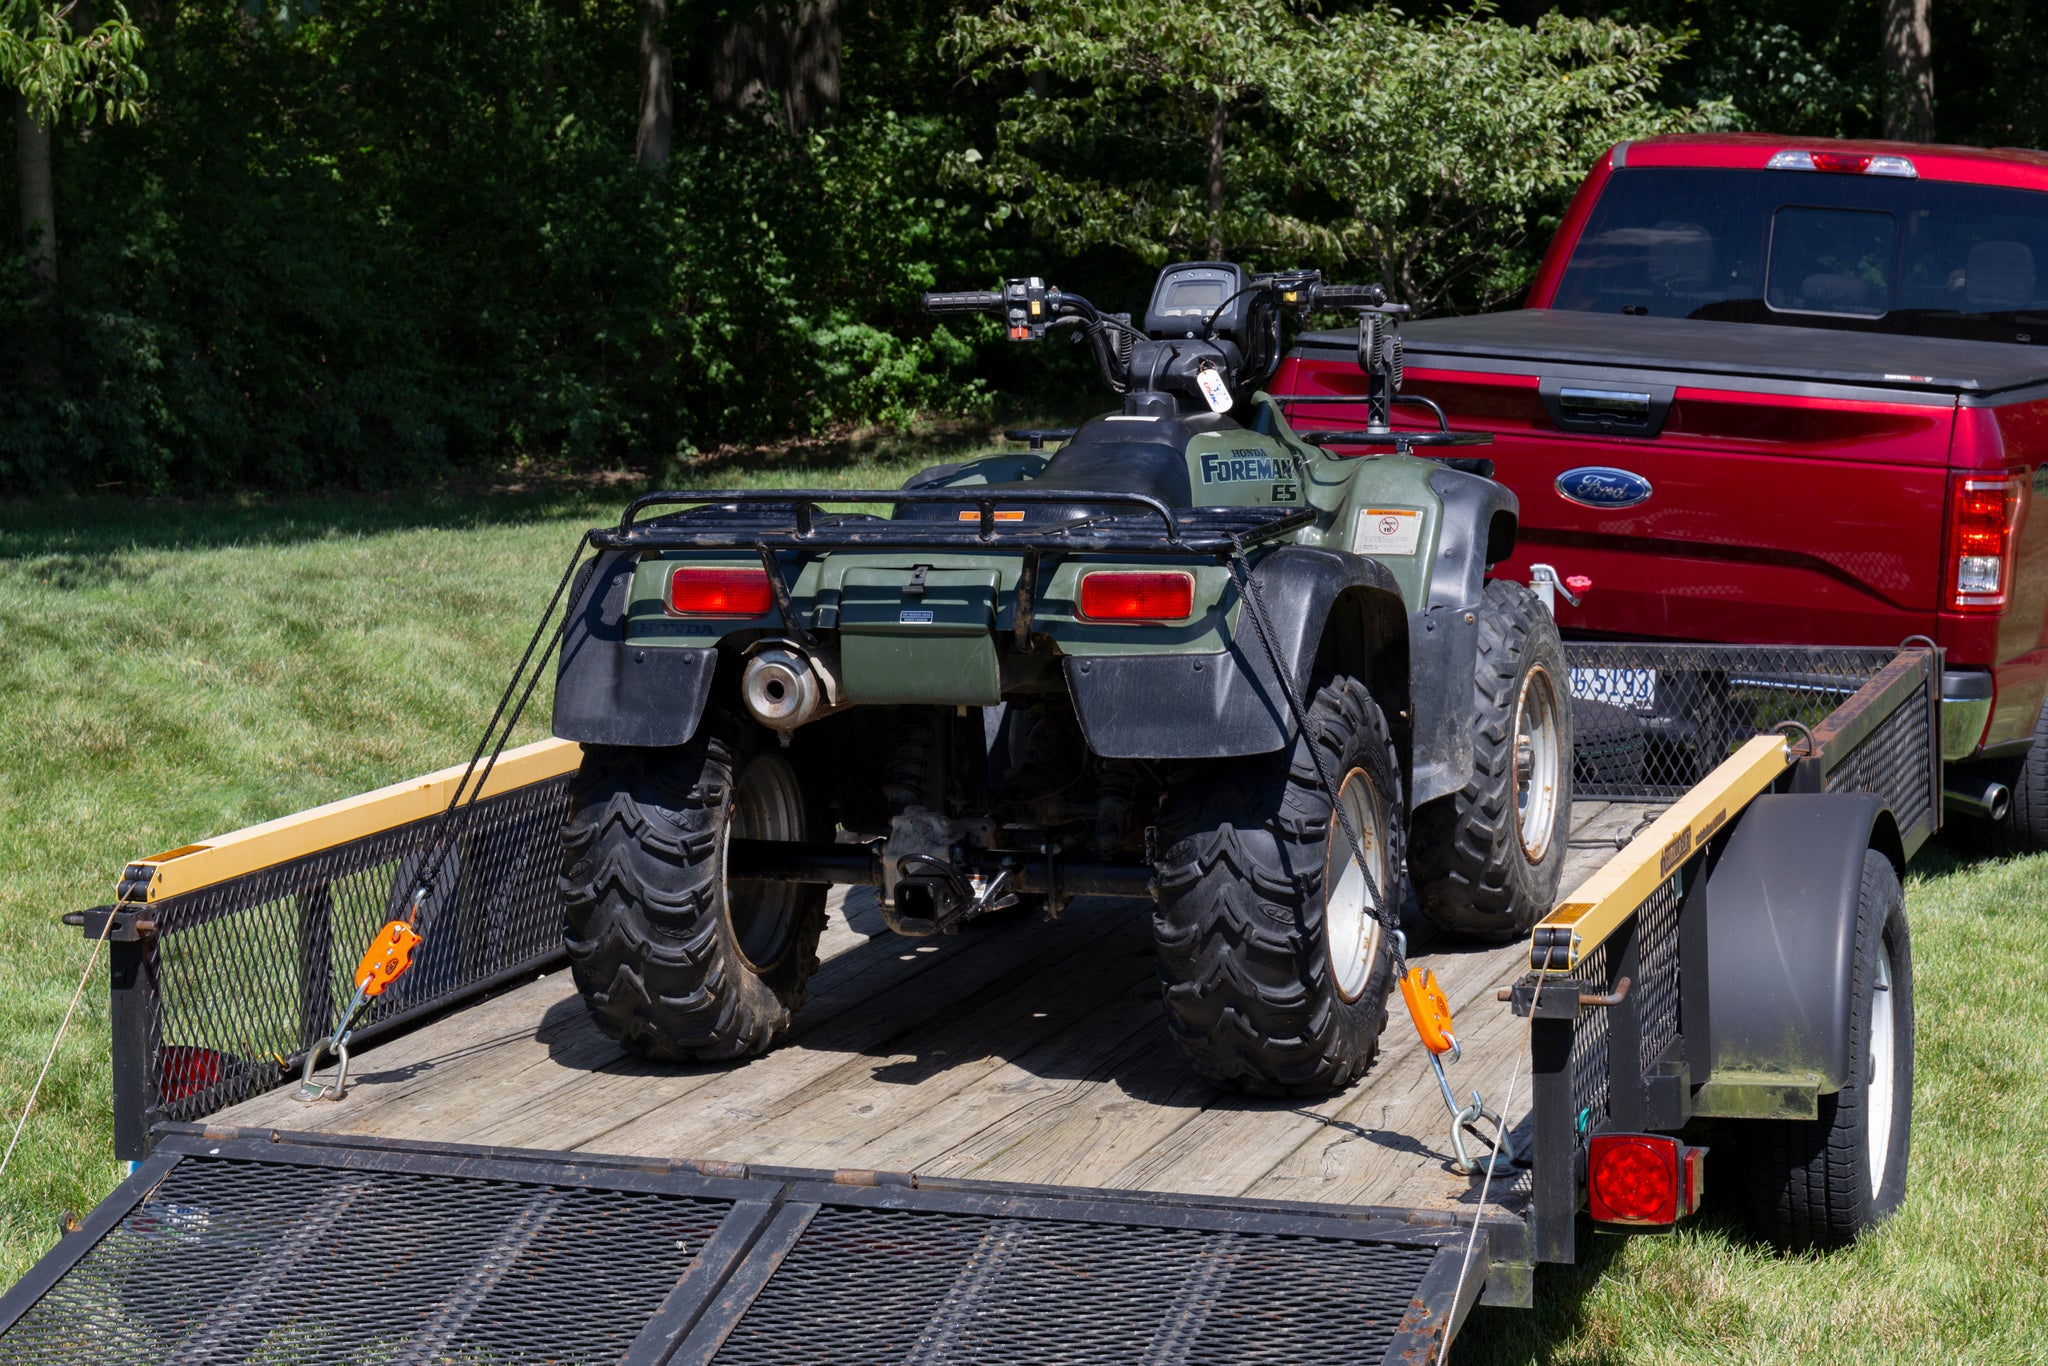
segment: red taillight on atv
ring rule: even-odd
[[[1948,555],[1951,576],[1948,606],[1961,610],[1996,610],[2005,606],[2010,589],[2016,533],[2025,487],[2024,479],[1965,475],[1956,477],[1951,490]]]
[[[679,567],[671,573],[667,605],[673,614],[689,616],[756,617],[766,614],[773,606],[773,594],[764,569]]]
[[[1193,615],[1194,575],[1185,571],[1093,571],[1082,576],[1079,592],[1079,617],[1093,621],[1156,622],[1183,621]]]
[[[1664,1227],[1697,1210],[1703,1191],[1704,1148],[1683,1146],[1673,1137],[1651,1134],[1602,1134],[1591,1137],[1588,1158],[1589,1216],[1598,1223],[1638,1227]]]

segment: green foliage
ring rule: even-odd
[[[10,86],[24,97],[31,116],[46,124],[68,114],[75,122],[88,123],[103,113],[107,122],[136,119],[148,81],[137,63],[143,36],[120,5],[113,6],[113,17],[82,33],[73,29],[77,0],[0,0],[0,85]]]
[[[633,31],[630,6],[333,0],[258,19],[240,7],[186,6],[149,43],[153,95],[142,123],[62,139],[58,191],[66,223],[63,294],[44,299],[19,269],[0,269],[0,374],[28,380],[0,385],[0,486],[191,490],[238,486],[390,485],[536,456],[582,465],[645,464],[719,441],[986,406],[986,395],[959,373],[972,351],[911,313],[918,289],[991,270],[980,207],[938,184],[938,165],[963,140],[952,120],[896,110],[852,86],[833,126],[804,140],[682,100],[677,154],[665,178],[646,177],[632,165]]]
[[[1070,250],[1113,244],[1154,262],[1197,251],[1214,231],[1231,254],[1366,270],[1417,307],[1494,304],[1526,283],[1534,231],[1548,223],[1595,156],[1616,140],[1702,124],[1721,115],[1717,107],[1675,110],[1656,103],[1657,86],[1685,39],[1611,21],[1543,16],[1532,28],[1506,23],[1486,7],[1423,22],[1383,7],[1323,16],[1277,0],[1251,0],[1212,9],[1159,0],[1052,0],[960,17],[949,40],[979,81],[1043,78],[1005,101],[990,155],[963,154],[953,169]],[[1206,209],[1207,158],[1223,110],[1224,212],[1214,222]]]

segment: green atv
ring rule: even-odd
[[[1312,271],[1251,275],[1226,262],[1168,266],[1140,324],[1031,278],[988,293],[926,295],[928,312],[997,314],[1017,341],[1070,332],[1123,404],[1069,432],[1027,432],[1033,448],[925,470],[898,490],[677,491],[642,496],[594,539],[601,553],[562,642],[554,733],[583,745],[561,879],[573,976],[600,1026],[641,1056],[669,1060],[738,1058],[772,1047],[804,1001],[832,883],[873,885],[886,924],[911,937],[952,932],[985,916],[1061,910],[1077,894],[1153,898],[1158,968],[1171,1034],[1204,1076],[1257,1093],[1314,1094],[1345,1086],[1371,1063],[1384,1022],[1411,873],[1421,913],[1445,929],[1498,940],[1524,933],[1551,905],[1566,852],[1572,766],[1568,690],[1557,630],[1531,591],[1485,575],[1513,547],[1518,505],[1482,460],[1410,454],[1487,438],[1392,426],[1400,385],[1399,309],[1375,287],[1333,286]],[[1282,326],[1337,307],[1358,313],[1362,430],[1296,433],[1265,384],[1282,356]]]

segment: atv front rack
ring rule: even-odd
[[[1120,491],[1004,488],[995,492],[971,487],[876,490],[817,489],[665,491],[643,495],[628,505],[617,527],[592,530],[589,542],[600,550],[868,550],[1051,551],[1129,555],[1209,555],[1221,559],[1311,523],[1315,513],[1307,507],[1213,507],[1175,509],[1148,495]],[[829,513],[820,504],[891,504],[959,507],[958,521],[897,520],[866,513]],[[1065,520],[1033,525],[1004,519],[1030,505],[1050,505],[1090,509]],[[649,507],[699,505],[652,521],[638,520]]]

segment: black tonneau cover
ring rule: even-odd
[[[1426,367],[1472,360],[1543,362],[1830,383],[1981,395],[2048,383],[2048,348],[1803,327],[1598,314],[1580,311],[1528,309],[1493,314],[1420,320],[1402,326],[1409,365]],[[1297,355],[1329,351],[1348,359],[1355,355],[1354,335],[1346,331],[1306,334],[1299,339]]]

